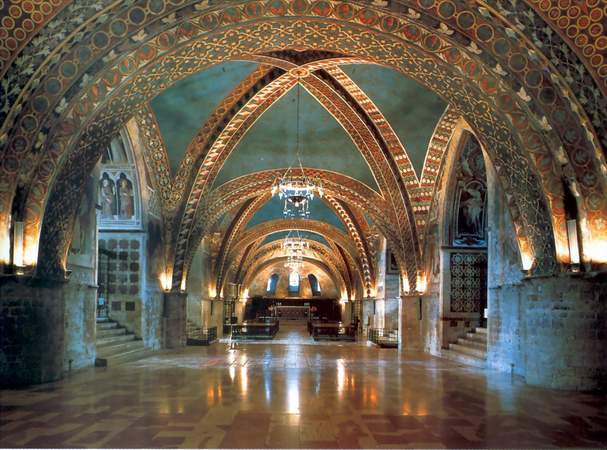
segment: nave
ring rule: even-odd
[[[0,445],[68,447],[378,447],[607,447],[607,140],[607,0],[0,0]]]

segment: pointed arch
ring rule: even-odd
[[[597,150],[588,144],[587,134],[579,128],[573,130],[570,124],[583,123],[592,136],[593,131],[584,120],[578,120],[574,108],[562,108],[566,101],[561,94],[561,90],[550,87],[551,80],[543,79],[540,87],[519,92],[519,98],[511,95],[508,78],[497,79],[482,62],[474,56],[474,52],[457,45],[457,41],[449,37],[434,35],[429,32],[423,22],[427,15],[441,19],[436,10],[430,8],[418,17],[407,18],[400,15],[393,16],[399,25],[406,23],[410,28],[415,26],[415,42],[426,43],[425,51],[432,53],[444,52],[453,64],[473,71],[461,83],[457,73],[437,77],[443,82],[448,81],[451,85],[449,90],[457,97],[452,103],[458,103],[473,127],[491,153],[499,172],[503,172],[500,179],[505,188],[514,194],[510,197],[510,207],[517,222],[517,229],[520,246],[534,255],[538,271],[552,271],[556,265],[554,258],[556,253],[554,239],[564,232],[558,205],[563,195],[557,184],[552,182],[559,176],[550,173],[553,167],[551,154],[544,138],[534,127],[544,128],[554,143],[562,142],[564,150],[561,154],[572,164],[584,196],[589,226],[586,239],[603,239],[606,232],[600,224],[605,222],[604,177],[597,168]],[[115,78],[103,80],[104,86],[101,92],[104,96],[110,84],[111,95],[94,105],[90,111],[75,113],[74,107],[77,103],[80,108],[91,106],[89,99],[80,98],[68,106],[64,117],[72,117],[69,121],[60,119],[61,126],[53,130],[53,151],[40,151],[42,165],[55,167],[58,161],[63,171],[57,176],[37,176],[28,201],[27,235],[26,242],[27,252],[33,260],[36,254],[44,264],[53,266],[51,272],[61,270],[64,260],[47,262],[46,249],[38,253],[38,245],[42,215],[47,210],[46,205],[62,204],[62,199],[70,205],[79,194],[82,181],[78,176],[68,177],[67,171],[87,171],[90,167],[90,157],[81,158],[77,163],[71,155],[63,158],[64,150],[75,150],[74,145],[81,135],[73,133],[74,126],[82,127],[91,120],[92,115],[101,111],[95,108],[111,105],[113,110],[99,116],[102,122],[97,122],[84,137],[90,141],[79,148],[85,152],[94,152],[93,147],[98,147],[100,135],[123,124],[123,119],[132,109],[128,103],[121,104],[114,98],[115,92],[125,92],[124,100],[128,102],[140,97],[122,87],[115,88]],[[516,131],[509,127],[500,114],[479,112],[472,118],[470,108],[464,107],[466,102],[481,91],[490,96],[505,94],[500,99],[508,116],[515,119]],[[70,237],[61,223],[74,213],[69,207],[60,212],[51,209],[45,218],[44,241],[50,240],[69,241]],[[421,75],[430,73],[448,74],[450,69],[441,66],[441,61],[425,59],[420,54],[412,55],[404,60],[420,65],[427,64],[427,68],[417,71]],[[384,36],[388,44],[373,47],[379,52],[370,59],[395,66],[402,62],[394,55],[380,53],[390,47],[391,35]],[[542,117],[535,116],[528,107],[520,103],[525,101],[543,103],[541,110],[549,113]],[[455,36],[470,34],[475,44],[477,39],[472,30],[465,31],[454,22],[447,26],[453,30]],[[508,153],[508,147],[514,149],[524,146],[533,153],[521,154],[525,157],[515,165],[519,158]],[[521,80],[536,63],[525,59],[525,69],[517,72],[512,79]],[[544,181],[542,188],[538,186],[536,175],[526,167],[530,159]],[[305,20],[302,26],[287,34],[297,38],[298,43],[305,42],[297,33],[305,34],[306,26]],[[536,230],[552,229],[555,234],[550,242],[543,238]],[[567,119],[561,126],[550,110],[565,112]],[[353,42],[351,52],[361,51],[360,42]],[[49,244],[60,254],[63,243]],[[502,38],[507,34],[503,29],[498,28],[493,31]],[[319,28],[314,32],[316,40],[324,27],[315,22]],[[247,20],[242,19],[235,29],[242,30]],[[524,46],[526,42],[517,43],[510,39],[507,45]],[[338,45],[339,41],[327,39],[329,47]],[[427,80],[433,89],[439,89],[434,80]],[[491,50],[488,44],[478,41],[478,46]],[[274,29],[293,24],[286,20]],[[416,53],[417,49],[405,47],[404,52]],[[214,43],[196,48],[218,48]],[[12,150],[16,141],[16,136],[10,136]],[[474,83],[484,78],[486,85],[479,83],[475,89]],[[383,13],[371,7],[371,11],[377,16]],[[187,69],[190,73],[194,69],[189,60]],[[504,60],[501,70],[510,69]],[[70,184],[75,192],[70,192],[65,183]],[[519,195],[519,190],[528,192],[527,196]],[[475,16],[479,23],[486,21],[481,17]],[[483,104],[483,108],[492,109],[492,105]],[[501,134],[489,137],[493,130]],[[503,57],[495,55],[497,61],[502,61]],[[546,194],[549,205],[543,197],[542,191]],[[3,201],[13,194],[3,195]],[[524,57],[524,50],[516,57]],[[48,193],[51,186],[56,193]],[[350,25],[367,29],[355,23]],[[335,21],[338,28],[342,25],[339,21]],[[572,122],[568,119],[574,116],[577,118]],[[150,88],[155,88],[155,84],[149,83]],[[559,149],[560,145],[554,145],[553,149]],[[465,10],[469,13],[474,14],[473,10]],[[449,48],[456,48],[450,54]],[[187,20],[185,15],[179,19]],[[418,45],[408,41],[411,46]],[[592,176],[583,176],[590,172]],[[53,180],[62,180],[55,184]],[[550,217],[555,217],[551,224]],[[476,64],[467,65],[471,61]],[[249,32],[248,36],[255,35]]]

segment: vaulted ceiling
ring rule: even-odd
[[[272,170],[282,171],[301,162],[304,167],[330,171],[356,180],[381,195],[385,194],[385,181],[378,182],[377,164],[360,148],[361,142],[357,127],[374,127],[364,121],[379,120],[387,130],[381,138],[392,141],[409,165],[408,174],[415,181],[421,178],[430,144],[447,106],[445,101],[418,83],[391,69],[374,64],[324,63],[320,73],[336,85],[317,88],[304,77],[320,77],[309,72],[293,78],[286,84],[265,81],[271,101],[266,108],[256,103],[240,105],[241,109],[263,109],[230,146],[230,151],[219,163],[211,187],[216,189],[232,181],[232,189],[239,189],[246,180],[246,175]],[[292,62],[282,55],[273,55],[273,59],[262,59],[263,65],[250,61],[232,61],[217,65],[183,79],[151,100],[148,109],[157,128],[157,137],[164,149],[171,176],[175,177],[201,132],[226,106],[226,100],[241,95],[242,86],[249,86],[260,75],[275,69],[274,80],[288,77],[285,71]],[[261,191],[258,199],[244,211],[235,211],[218,222],[222,238],[213,272],[222,284],[234,261],[229,261],[230,245],[238,236],[262,225],[280,222],[283,218],[284,202]],[[325,223],[359,243],[360,253],[354,252],[349,262],[365,260],[366,275],[361,274],[360,282],[370,289],[375,268],[367,244],[373,220],[361,210],[329,199],[316,199],[310,206],[310,218]],[[349,97],[350,114],[354,113],[360,122],[358,126],[343,118],[344,106],[326,96],[340,89],[342,97]],[[335,242],[321,234],[307,231],[300,235],[338,250]],[[288,230],[263,236],[255,248],[286,237]],[[312,56],[303,53],[296,56],[302,65]],[[351,268],[357,270],[363,267],[362,263]],[[222,142],[221,133],[215,139]],[[354,289],[348,285],[348,293]],[[244,256],[236,253],[239,260]]]
[[[217,175],[215,187],[244,174],[262,170],[286,168],[296,163],[297,121],[297,97],[300,96],[300,151],[303,165],[342,173],[359,180],[378,191],[377,183],[367,164],[347,132],[316,99],[303,88],[294,86],[269,108],[244,135]],[[436,95],[416,82],[391,69],[377,65],[363,64],[342,65],[343,70],[376,105],[386,118],[406,149],[417,176],[420,178],[431,137],[447,104]],[[233,61],[218,65],[184,79],[160,94],[150,102],[166,147],[171,170],[174,175],[192,140],[224,98],[230,94],[239,83],[256,68],[257,64],[245,61]]]
[[[604,158],[607,139],[607,69],[603,2],[403,0],[391,1],[272,0],[236,2],[170,1],[127,2],[66,2],[0,2],[3,19],[0,29],[0,141],[2,157],[0,168],[0,259],[11,254],[10,224],[17,214],[24,223],[26,260],[44,277],[63,279],[73,220],[85,182],[106,143],[127,124],[136,123],[163,216],[170,232],[169,256],[174,288],[182,285],[193,249],[210,233],[222,235],[216,273],[221,281],[242,254],[255,255],[262,241],[243,249],[233,247],[251,230],[266,223],[281,228],[277,205],[269,202],[269,187],[293,157],[294,100],[300,90],[303,160],[307,174],[322,180],[327,192],[314,218],[327,226],[322,232],[331,251],[358,268],[365,287],[374,283],[372,236],[383,234],[412,286],[421,263],[421,242],[450,140],[465,127],[475,133],[498,173],[515,226],[519,251],[530,259],[535,274],[552,274],[568,261],[563,183],[578,194],[578,207],[585,224],[581,237],[585,263],[603,262],[607,241],[607,165]],[[349,253],[336,244],[344,235],[352,245]]]

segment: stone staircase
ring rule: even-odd
[[[150,355],[152,351],[145,348],[142,340],[134,334],[129,332],[125,327],[110,319],[103,319],[99,318],[96,324],[96,345],[97,355],[95,365],[99,367],[113,366],[123,363],[140,359]]]
[[[483,368],[486,367],[487,339],[487,329],[478,327],[474,331],[466,334],[466,337],[458,338],[457,343],[449,343],[449,349],[443,349],[441,353],[443,357],[462,364]]]

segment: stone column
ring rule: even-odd
[[[31,280],[21,279],[5,279],[0,281],[0,386],[12,387],[43,383],[54,381],[62,377],[64,360],[64,285],[60,283],[56,284],[31,284]]]
[[[591,390],[607,387],[607,281],[596,279],[585,279],[580,276],[564,275],[558,277],[525,279],[522,284],[524,307],[524,334],[525,379],[528,383],[556,389]]]
[[[418,351],[423,350],[422,327],[422,320],[420,306],[422,299],[422,295],[401,295],[400,305],[399,309],[400,313],[399,330],[399,349],[402,351],[410,351],[408,350]]]
[[[164,348],[177,348],[185,346],[187,338],[186,333],[186,313],[187,293],[183,292],[164,292],[163,312],[164,342]]]

